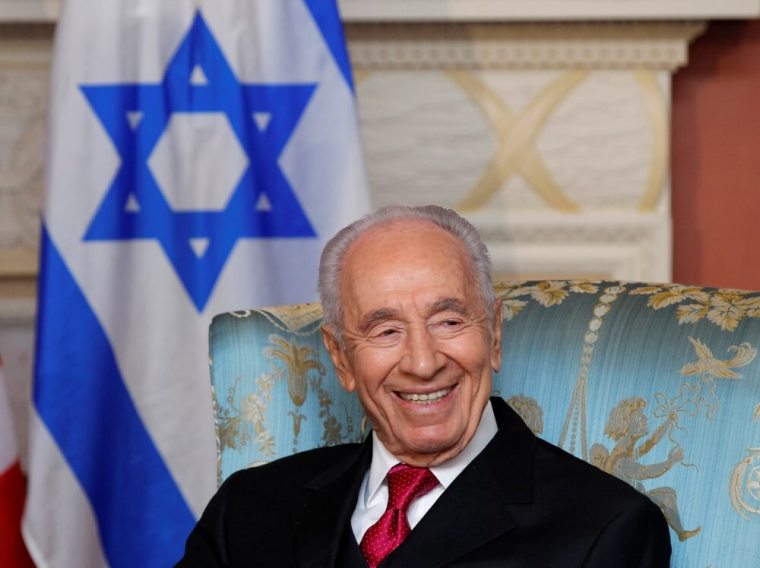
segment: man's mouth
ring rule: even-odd
[[[445,388],[429,393],[418,394],[416,393],[405,393],[399,392],[397,393],[399,397],[405,400],[419,404],[430,404],[439,401],[451,392],[451,388]]]

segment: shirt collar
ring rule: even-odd
[[[484,409],[479,424],[473,437],[464,449],[453,458],[443,463],[430,468],[445,490],[454,480],[487,445],[497,432],[498,428],[493,410],[489,399]],[[369,502],[384,482],[387,472],[400,461],[388,451],[373,431],[373,448],[372,459],[365,496],[365,502]]]

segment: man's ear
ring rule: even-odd
[[[326,325],[322,325],[321,330],[324,344],[329,354],[335,368],[337,377],[345,390],[352,393],[356,387],[356,383],[352,369],[344,350],[339,344],[334,334]]]
[[[500,370],[502,362],[502,324],[503,320],[502,307],[502,301],[498,297],[495,301],[493,323],[491,333],[492,342],[491,349],[491,367],[495,373]]]

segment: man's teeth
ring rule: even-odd
[[[451,389],[447,388],[430,393],[420,394],[415,394],[399,393],[399,396],[405,400],[425,404],[429,404],[438,401],[447,395]]]

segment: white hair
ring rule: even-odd
[[[343,312],[341,302],[339,280],[345,255],[354,242],[361,236],[373,228],[388,225],[399,221],[418,220],[431,223],[450,233],[461,243],[471,262],[471,268],[489,324],[493,324],[495,302],[489,253],[473,225],[453,210],[433,205],[412,207],[408,206],[389,206],[367,215],[342,229],[325,245],[320,259],[318,288],[324,312],[324,323],[342,345],[342,332]]]

